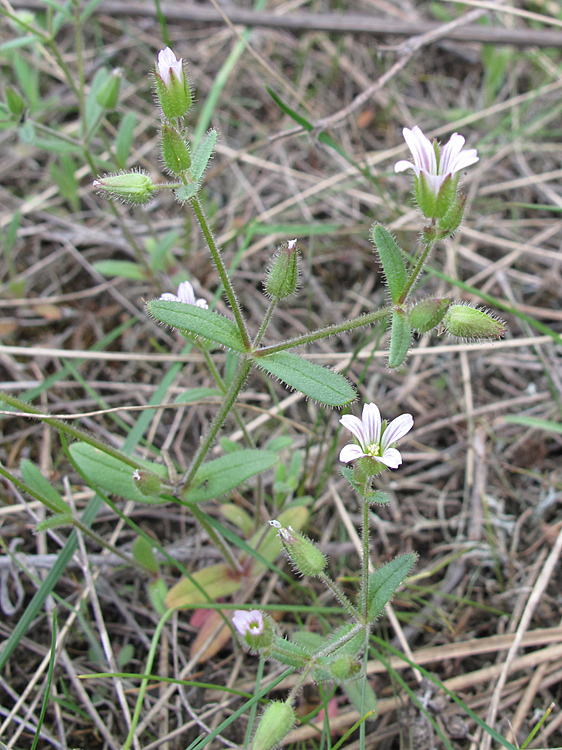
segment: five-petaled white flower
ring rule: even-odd
[[[183,81],[184,77],[184,73],[182,63],[182,59],[177,59],[173,51],[168,47],[167,47],[159,52],[157,60],[157,70],[165,85],[169,87],[172,73],[176,76],[179,81]]]
[[[446,144],[439,152],[437,157],[435,145],[426,137],[417,125],[413,129],[403,128],[403,134],[404,138],[412,154],[413,163],[406,160],[400,160],[394,165],[395,172],[401,172],[411,168],[419,179],[422,172],[428,184],[436,194],[447,177],[475,163],[479,160],[476,149],[463,149],[465,138],[458,133],[454,133]]]
[[[194,305],[201,308],[208,309],[208,305],[205,299],[202,298],[196,299],[194,292],[193,287],[189,281],[184,281],[179,284],[177,295],[170,293],[163,293],[158,299],[162,301],[172,301],[181,302],[185,304]]]
[[[244,637],[249,633],[252,635],[261,635],[264,631],[264,618],[262,612],[258,610],[245,611],[243,610],[236,610],[232,622],[238,632]]]
[[[347,463],[363,457],[370,457],[392,469],[396,468],[402,464],[401,454],[393,445],[410,431],[413,425],[413,417],[409,414],[403,414],[395,419],[383,429],[383,425],[379,409],[374,403],[364,405],[361,419],[352,415],[345,415],[338,421],[353,434],[359,443],[347,445],[341,450],[339,458],[342,462]]]

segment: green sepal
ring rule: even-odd
[[[401,250],[393,236],[381,224],[375,224],[372,229],[374,242],[379,255],[388,286],[391,298],[393,303],[401,302],[401,296],[408,282],[408,275],[404,259]]]
[[[449,211],[454,210],[457,193],[459,177],[459,173],[449,174],[442,183],[439,189],[435,202],[433,218],[443,219]]]
[[[436,195],[432,187],[429,185],[423,172],[421,172],[420,175],[415,177],[415,186],[414,190],[416,202],[423,215],[427,218],[434,218],[435,210]]]
[[[173,72],[171,73],[169,86],[167,86],[157,71],[154,74],[154,78],[157,97],[161,106],[165,117],[171,119],[182,117],[188,112],[191,106],[192,102],[191,90],[183,69],[181,79]]]
[[[195,183],[199,183],[211,157],[217,140],[218,134],[216,130],[210,129],[193,154],[190,173],[192,178]]]
[[[394,310],[392,315],[391,334],[388,366],[392,369],[400,366],[406,358],[410,347],[412,335],[412,330],[404,310]]]
[[[417,555],[413,552],[397,557],[369,575],[367,609],[370,622],[374,621],[382,612],[400,585],[410,572],[417,559]],[[363,592],[361,592],[359,606],[362,610]]]
[[[428,298],[417,303],[408,311],[408,322],[415,331],[421,334],[425,333],[436,327],[442,320],[451,303],[449,299],[435,298]]]
[[[269,469],[279,460],[278,454],[268,451],[247,449],[223,456],[205,463],[197,471],[190,487],[184,495],[185,500],[192,503],[197,503],[217,498],[229,492],[251,477]]]
[[[180,132],[166,121],[162,127],[161,149],[163,162],[168,171],[175,175],[179,175],[191,167],[191,156],[189,147],[186,141]]]
[[[467,196],[462,194],[457,196],[449,209],[443,217],[439,220],[438,224],[442,234],[440,238],[451,235],[458,229],[462,221],[467,198]]]
[[[345,377],[333,371],[311,362],[291,352],[282,351],[263,357],[257,357],[253,360],[257,366],[280,380],[290,387],[321,403],[335,407],[343,406],[355,400],[357,394]]]
[[[161,300],[153,300],[147,303],[147,310],[158,320],[179,330],[183,333],[200,336],[233,350],[240,352],[245,351],[244,344],[236,324],[227,318],[210,310],[181,302]]]

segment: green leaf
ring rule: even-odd
[[[195,183],[199,183],[211,157],[215,146],[218,134],[216,130],[212,129],[211,128],[197,148],[193,156],[190,170],[191,176]]]
[[[156,574],[158,573],[158,564],[155,557],[151,543],[144,537],[139,536],[134,540],[132,551],[134,559],[146,568]]]
[[[336,407],[343,406],[355,400],[356,394],[353,388],[345,377],[333,371],[311,362],[291,352],[282,351],[266,356],[254,359],[257,366],[265,370],[292,388],[321,403]]]
[[[187,390],[178,395],[175,399],[175,403],[188,403],[201,400],[201,399],[213,396],[221,396],[225,395],[218,389],[212,388],[200,387]]]
[[[374,621],[381,613],[394,594],[397,589],[409,573],[417,559],[416,553],[408,553],[394,559],[369,575],[368,592],[368,613],[370,621]]]
[[[503,418],[506,423],[517,424],[524,426],[538,429],[558,434],[562,434],[562,424],[558,422],[527,416],[509,415]]]
[[[388,366],[392,369],[400,366],[406,357],[411,343],[412,332],[411,327],[404,312],[400,310],[394,310],[392,317],[391,335]]]
[[[190,184],[183,186],[179,188],[175,191],[175,195],[180,202],[187,202],[193,198],[197,193],[199,188],[199,184],[194,182]]]
[[[287,115],[309,132],[313,130],[313,125],[283,102],[277,94],[273,90],[266,86],[266,89],[270,95],[282,110]]]
[[[191,487],[185,496],[186,501],[195,503],[217,498],[235,488],[251,477],[272,467],[280,459],[276,453],[258,450],[244,450],[229,454],[203,464],[196,474]]]
[[[48,530],[59,528],[65,526],[74,526],[74,519],[72,513],[63,513],[54,515],[37,525],[35,529],[36,533],[39,533]]]
[[[119,126],[117,136],[115,150],[118,164],[120,168],[125,169],[132,145],[134,129],[136,124],[136,116],[134,112],[128,111],[123,118]]]
[[[237,326],[234,322],[215,312],[180,302],[154,300],[147,303],[147,310],[157,319],[166,324],[178,329],[182,332],[202,336],[228,348],[240,352],[244,352],[244,345]]]
[[[143,269],[138,263],[129,261],[109,260],[95,262],[93,265],[98,272],[109,277],[121,277],[136,280],[146,280],[146,275]]]
[[[44,499],[44,503],[50,510],[62,513],[71,513],[71,508],[63,499],[59,493],[43,475],[34,463],[24,458],[20,465],[22,477],[30,488]]]
[[[379,224],[373,225],[373,239],[379,255],[388,286],[391,298],[393,303],[398,303],[408,281],[408,277],[405,262],[401,250],[392,235],[383,227]]]
[[[132,477],[134,471],[134,467],[88,444],[80,442],[70,446],[70,452],[77,465],[87,478],[107,492],[144,504],[156,504],[167,502],[169,498],[156,498],[145,495],[136,487]],[[167,480],[167,472],[164,466],[147,461],[134,459],[139,465],[152,471]]]
[[[366,713],[372,711],[374,714],[369,718],[373,719],[376,718],[377,708],[377,701],[375,692],[367,680],[365,687],[365,703],[362,702],[362,680],[345,683],[342,687],[349,697],[357,711],[363,711]]]
[[[385,492],[379,491],[375,491],[365,496],[365,501],[374,504],[378,504],[382,505],[390,503],[390,497]]]

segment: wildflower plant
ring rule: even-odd
[[[478,161],[476,149],[464,149],[465,138],[455,132],[443,149],[428,140],[418,126],[403,131],[414,161],[397,161],[395,172],[414,171],[414,196],[424,221],[417,249],[412,250],[410,262],[390,232],[377,222],[370,231],[388,288],[388,301],[383,307],[355,318],[266,345],[262,342],[278,306],[299,288],[299,241],[292,238],[282,243],[273,256],[262,284],[268,307],[259,329],[251,331],[223,258],[207,220],[201,196],[203,177],[217,141],[217,132],[211,129],[194,149],[190,139],[188,117],[192,102],[191,87],[182,61],[169,47],[159,52],[153,73],[160,128],[162,160],[170,179],[155,182],[152,176],[136,170],[98,176],[92,185],[101,196],[139,206],[149,201],[157,191],[170,190],[180,204],[193,212],[219,276],[229,308],[229,315],[220,315],[202,298],[197,298],[191,282],[183,280],[176,293],[167,292],[146,303],[147,313],[201,349],[221,400],[182,477],[173,477],[163,466],[111,448],[80,431],[65,431],[77,440],[70,448],[71,459],[96,490],[115,493],[139,503],[178,502],[189,509],[224,556],[224,562],[182,579],[167,592],[155,591],[153,601],[165,621],[175,609],[238,592],[253,576],[261,575],[283,547],[298,574],[319,580],[346,611],[348,621],[328,637],[287,638],[271,617],[255,608],[235,612],[231,624],[244,648],[299,672],[298,679],[286,699],[268,704],[255,732],[253,750],[268,750],[278,745],[297,722],[293,704],[306,679],[345,685],[361,679],[362,689],[352,695],[362,715],[373,708],[374,697],[368,685],[366,667],[372,626],[417,561],[414,553],[400,555],[373,572],[369,565],[369,519],[373,504],[388,503],[388,496],[372,484],[386,470],[399,470],[403,459],[396,445],[413,429],[413,416],[405,413],[387,422],[374,402],[363,405],[361,417],[346,413],[339,421],[354,440],[340,449],[341,472],[359,498],[362,540],[360,586],[352,598],[329,576],[329,561],[316,544],[301,532],[307,513],[302,507],[267,508],[274,517],[269,525],[253,521],[234,507],[223,512],[244,531],[247,541],[239,555],[199,506],[229,492],[275,466],[280,456],[274,450],[257,448],[241,424],[248,446],[211,459],[210,450],[230,414],[239,420],[236,405],[252,367],[327,407],[346,408],[359,398],[356,390],[344,376],[314,363],[292,350],[311,343],[385,321],[389,324],[388,367],[402,367],[411,346],[413,332],[426,333],[437,328],[465,340],[496,339],[504,334],[503,324],[492,315],[444,297],[416,300],[412,296],[435,244],[456,232],[463,218],[465,198],[459,191],[460,172]],[[50,492],[52,516],[39,528],[75,524],[70,506]],[[222,373],[210,354],[217,348],[226,350],[231,371]],[[26,464],[25,473],[29,485],[45,489],[37,473]],[[153,575],[157,564],[146,550],[143,565]],[[134,733],[134,725],[123,748],[129,749]],[[23,408],[17,400],[5,397],[6,403]],[[254,514],[257,520],[267,509],[257,508]],[[113,105],[114,87],[107,96]]]

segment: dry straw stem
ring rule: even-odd
[[[518,46],[562,47],[562,33],[546,30],[522,30],[510,28],[469,26],[466,20],[459,29],[458,22],[443,31],[443,24],[424,21],[413,22],[353,13],[340,14],[324,13],[293,13],[285,15],[228,7],[228,13],[221,13],[220,9],[196,5],[181,5],[163,2],[160,8],[168,21],[217,24],[225,20],[225,15],[232,24],[300,32],[329,32],[341,34],[361,33],[381,37],[425,35],[438,34],[438,38],[467,42],[481,42],[491,44],[510,44]],[[118,16],[157,17],[154,8],[138,2],[120,2],[112,0],[111,4],[104,1],[97,6],[97,13]],[[488,10],[521,17],[557,27],[561,26],[559,19],[517,8],[501,8],[500,3],[477,0],[465,4],[475,6],[483,11]],[[44,9],[40,0],[11,0],[13,8]]]

